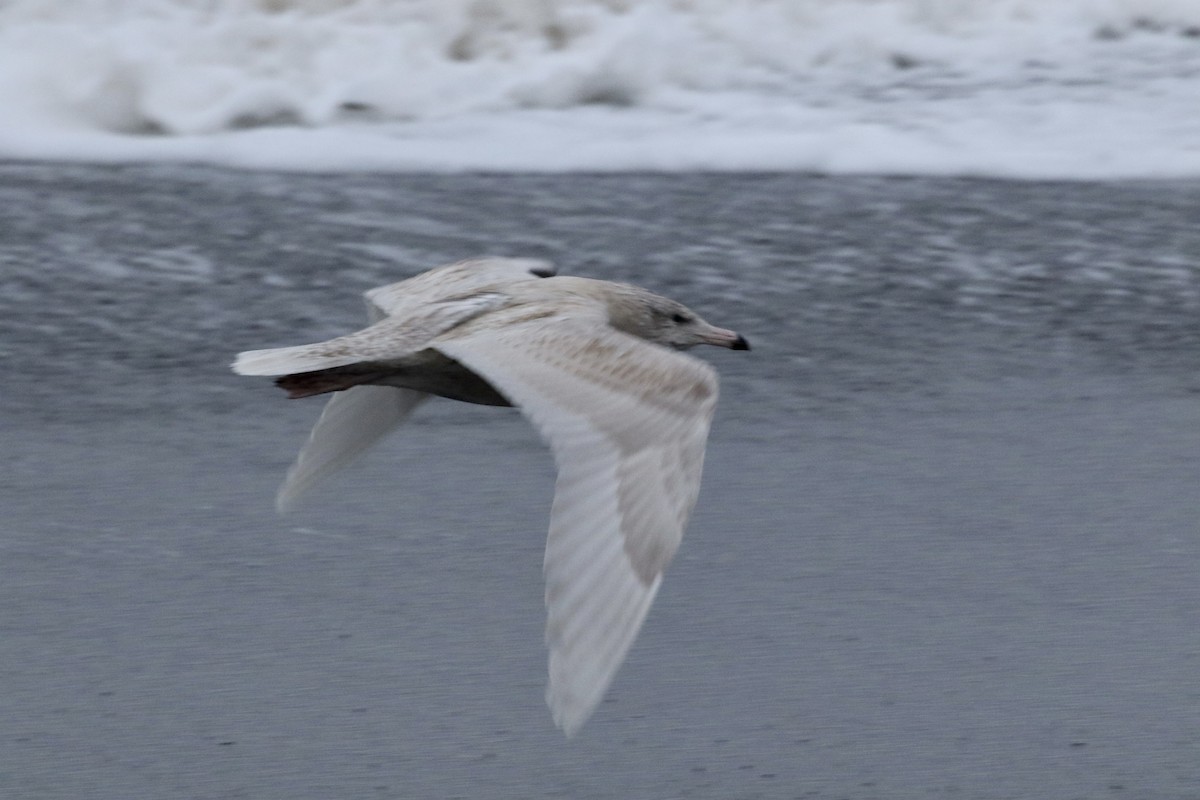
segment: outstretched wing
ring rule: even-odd
[[[584,723],[602,697],[637,634],[661,582],[662,572],[676,551],[699,490],[706,440],[717,397],[717,373],[703,362],[613,330],[601,319],[586,318],[577,316],[560,316],[449,335],[431,345],[481,375],[528,416],[553,450],[558,472],[545,559],[550,677],[547,698],[557,724],[570,736]]]

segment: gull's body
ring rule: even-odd
[[[637,634],[679,542],[698,493],[706,439],[717,397],[717,377],[711,366],[677,351],[701,343],[748,350],[744,338],[704,322],[684,306],[630,285],[556,275],[548,263],[533,260],[493,258],[448,265],[366,293],[371,327],[323,343],[241,353],[233,367],[239,374],[275,376],[292,397],[335,392],[279,492],[279,506],[286,509],[311,484],[349,462],[394,427],[431,393],[471,403],[518,406],[550,444],[558,469],[545,561],[550,679],[547,698],[557,724],[572,735],[594,710]]]

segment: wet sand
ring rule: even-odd
[[[741,176],[322,178],[179,168],[6,167],[0,331],[10,379],[0,401],[8,468],[0,472],[0,793],[23,798],[637,797],[726,798],[1189,798],[1200,788],[1199,518],[1200,388],[1194,366],[1197,233],[1184,227],[1196,188]],[[319,339],[358,325],[359,291],[445,259],[486,251],[554,257],[568,272],[643,282],[750,336],[752,354],[707,353],[724,377],[697,513],[646,626],[603,705],[575,740],[564,742],[545,710],[540,563],[553,479],[551,458],[516,412],[433,402],[358,468],[288,518],[274,515],[271,495],[320,407],[226,372],[238,349]]]

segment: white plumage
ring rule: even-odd
[[[556,276],[551,265],[530,259],[490,258],[452,264],[366,293],[373,326],[323,343],[241,353],[233,367],[240,374],[281,376],[277,382],[296,396],[335,392],[278,494],[279,508],[289,508],[306,488],[351,461],[398,424],[430,393],[486,405],[517,405],[551,446],[558,472],[544,563],[548,617],[546,637],[550,652],[548,701],[556,723],[571,736],[591,715],[631,646],[661,583],[662,573],[677,549],[699,490],[706,440],[717,397],[717,377],[711,366],[677,351],[701,343],[748,350],[742,336],[710,325],[680,304],[630,285]]]

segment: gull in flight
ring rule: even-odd
[[[748,342],[737,333],[710,325],[682,304],[627,284],[558,275],[552,264],[535,259],[481,258],[444,266],[366,293],[371,326],[322,343],[242,352],[232,366],[239,375],[272,376],[291,398],[334,393],[278,492],[278,507],[285,511],[313,483],[351,462],[432,394],[475,404],[518,407],[550,445],[558,471],[544,562],[549,658],[547,700],[557,725],[572,736],[593,712],[627,653],[660,586],[662,574],[677,549],[699,490],[707,435],[717,399],[717,373],[704,362],[679,352],[700,343],[748,351]]]

